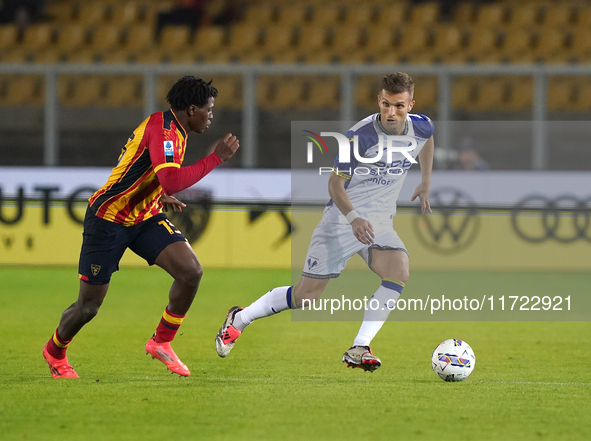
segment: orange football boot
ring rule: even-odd
[[[53,378],[80,378],[69,363],[67,357],[65,357],[62,359],[57,359],[52,356],[48,353],[47,349],[44,345],[43,350],[43,355],[50,369]]]
[[[186,365],[182,363],[171,347],[169,342],[163,343],[157,343],[153,337],[148,340],[145,347],[146,353],[151,355],[153,359],[157,359],[164,363],[171,373],[175,373],[181,376],[189,376],[190,372]]]

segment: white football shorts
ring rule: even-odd
[[[371,269],[372,250],[401,250],[408,254],[404,244],[392,226],[386,225],[380,225],[374,228],[374,244],[366,245],[357,240],[352,231],[351,226],[347,224],[327,223],[321,221],[317,226],[312,236],[304,265],[303,276],[318,279],[337,278],[346,266],[346,262],[356,253],[362,257]]]

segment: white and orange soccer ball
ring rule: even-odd
[[[443,380],[449,382],[459,382],[464,380],[470,376],[474,369],[475,365],[475,356],[471,347],[465,341],[454,339],[448,339],[439,344],[433,352],[431,360],[433,371]]]

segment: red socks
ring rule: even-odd
[[[166,308],[161,320],[157,328],[155,338],[156,343],[162,343],[169,342],[173,340],[178,330],[181,325],[185,315],[180,315],[172,313]]]
[[[58,334],[57,328],[52,337],[46,345],[47,350],[49,354],[53,357],[57,359],[61,359],[65,358],[66,354],[66,350],[68,345],[72,340],[66,341],[61,339]]]

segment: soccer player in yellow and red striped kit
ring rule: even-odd
[[[153,113],[135,129],[123,149],[118,162],[106,184],[90,198],[84,222],[83,241],[79,263],[80,290],[77,301],[64,311],[58,327],[42,350],[54,378],[79,378],[66,357],[66,349],[73,338],[97,313],[107,293],[112,273],[118,270],[118,264],[127,247],[146,260],[149,265],[156,264],[168,272],[174,279],[169,295],[169,300],[155,333],[145,345],[146,352],[164,363],[169,370],[182,376],[190,376],[190,371],[179,359],[170,345],[193,301],[202,276],[203,270],[189,243],[162,211],[181,211],[184,204],[171,196],[197,182],[218,165],[232,157],[240,145],[238,139],[229,132],[218,142],[213,153],[190,166],[181,168],[185,153],[188,132],[203,133],[212,123],[214,101],[219,91],[208,82],[192,76],[185,76],[174,84],[166,97],[171,110]]]

